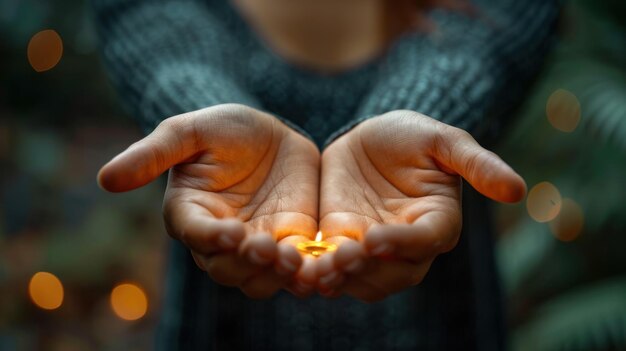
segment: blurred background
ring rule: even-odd
[[[163,180],[128,194],[106,194],[99,189],[94,178],[100,166],[142,135],[137,127],[119,106],[98,57],[96,37],[88,4],[81,0],[0,0],[0,350],[150,350],[161,303],[167,240],[160,213]],[[572,0],[565,7],[558,42],[514,123],[502,136],[496,151],[525,177],[530,190],[527,199],[518,205],[496,205],[497,259],[507,300],[510,344],[512,350],[626,350],[626,108],[626,1]]]

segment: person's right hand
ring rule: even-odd
[[[297,242],[311,240],[317,231],[319,172],[319,151],[314,144],[270,115],[242,105],[229,104],[216,106],[165,119],[152,133],[117,156],[101,169],[98,178],[101,187],[112,192],[128,191],[142,186],[152,181],[165,171],[170,170],[163,206],[166,228],[171,236],[183,242],[191,251],[198,266],[220,284],[238,287],[247,295],[254,298],[267,298],[284,287],[301,296],[311,293],[316,278],[314,266],[310,258],[303,259],[294,247]]]

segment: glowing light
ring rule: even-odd
[[[63,43],[61,38],[56,31],[48,29],[38,32],[30,39],[27,50],[27,54],[29,62],[33,69],[38,72],[43,72],[51,69],[55,67],[61,59],[63,52]]]
[[[559,240],[567,242],[574,240],[578,237],[582,230],[584,225],[584,217],[582,208],[577,203],[571,199],[567,198],[563,199],[561,209],[559,215],[553,220],[549,224],[551,231]]]
[[[112,308],[116,315],[122,319],[130,321],[140,319],[146,314],[148,305],[147,297],[144,291],[138,285],[127,283],[116,285],[116,287],[112,290],[110,300]]]
[[[581,113],[579,100],[577,98],[574,94],[566,90],[558,89],[549,96],[546,106],[546,114],[548,120],[554,128],[564,132],[571,132],[575,130],[580,121]]]
[[[561,209],[562,199],[558,190],[555,186],[548,182],[541,182],[533,187],[530,191],[528,195],[526,204],[529,215],[537,222],[547,222],[554,219],[559,213]]]
[[[322,233],[320,230],[316,235],[316,236],[314,241],[301,242],[296,245],[297,250],[302,253],[311,255],[315,257],[318,257],[325,253],[337,250],[337,245],[335,244],[324,241],[322,241]]]
[[[29,295],[34,304],[43,309],[52,310],[59,308],[63,302],[64,292],[63,286],[60,280],[53,274],[46,272],[39,272],[33,275],[29,283]]]

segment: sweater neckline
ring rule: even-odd
[[[324,73],[308,67],[290,61],[283,57],[272,49],[269,45],[242,16],[238,9],[232,4],[232,0],[219,1],[224,4],[224,10],[232,20],[235,28],[241,32],[240,34],[248,38],[253,45],[257,50],[257,54],[261,54],[266,59],[274,66],[292,75],[309,80],[340,81],[358,79],[368,75],[379,67],[386,53],[381,54],[354,67],[349,69],[331,73]]]

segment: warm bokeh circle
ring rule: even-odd
[[[38,72],[43,72],[53,68],[60,62],[63,52],[63,43],[61,37],[56,31],[49,29],[36,33],[30,40],[27,50],[27,54],[29,62],[33,69]]]
[[[110,299],[112,309],[118,317],[130,321],[140,319],[147,313],[148,303],[147,297],[142,288],[134,284],[128,283],[118,284],[112,291]]]
[[[64,296],[64,291],[62,283],[54,274],[46,272],[39,272],[33,275],[29,283],[29,295],[34,304],[43,309],[50,310],[56,309],[61,306]]]

